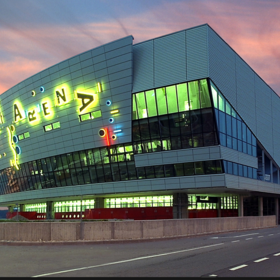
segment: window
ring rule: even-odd
[[[93,119],[98,118],[102,116],[101,111],[102,110],[97,110],[99,111],[96,111],[88,113],[81,115],[79,115],[80,122],[83,122],[84,121]]]
[[[19,141],[30,137],[30,133],[28,132],[26,132],[18,135],[18,139]]]
[[[44,130],[45,132],[60,128],[60,122],[54,122],[56,123],[49,124],[44,126]]]

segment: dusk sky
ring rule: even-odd
[[[32,75],[66,59],[85,51],[126,36],[131,34],[134,38],[134,44],[153,38],[199,25],[207,23],[237,52],[276,93],[280,96],[280,0],[274,0],[119,0],[0,0],[0,94]]]

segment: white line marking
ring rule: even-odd
[[[273,255],[275,256],[279,256],[280,254],[280,253],[276,253],[276,254]]]
[[[246,264],[242,265],[229,269],[232,271],[242,268],[247,266],[249,265],[244,265]]]
[[[248,234],[236,236],[233,237],[241,237],[253,235],[258,235],[260,233],[250,233],[252,234]]]
[[[275,234],[270,234],[267,236],[271,236]]]
[[[208,276],[210,277],[217,277],[217,275],[213,274],[211,275]]]
[[[270,258],[263,258],[261,259],[253,261],[257,263],[258,262],[260,262],[268,259]]]
[[[233,243],[234,242],[239,242],[241,240],[239,240],[230,241]]]
[[[262,238],[264,236],[258,236],[258,238]]]
[[[250,233],[252,234],[248,234],[235,236],[220,237],[211,237],[210,239],[226,238],[234,238],[248,236],[253,235],[257,235],[260,233]]]
[[[170,255],[180,253],[201,249],[213,247],[222,245],[225,243],[219,243],[217,244],[209,245],[205,246],[188,249],[184,250],[166,253],[155,255],[148,256],[135,258],[126,260],[119,261],[108,263],[97,265],[85,267],[78,268],[61,271],[48,273],[39,275],[31,276],[34,277],[39,277],[57,274],[64,273],[81,270],[99,267],[106,266],[123,263],[135,261],[152,258]]]
[[[250,240],[254,238],[252,238],[246,238],[246,240]]]

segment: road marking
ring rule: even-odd
[[[280,253],[276,253],[276,254],[273,255],[275,256],[279,256],[280,254]]]
[[[260,262],[268,259],[270,258],[263,258],[261,259],[253,261],[257,263],[258,262]]]
[[[230,241],[233,243],[234,242],[239,242],[241,240],[239,240]]]
[[[108,263],[91,266],[78,268],[61,271],[53,272],[39,275],[31,276],[34,277],[41,277],[51,275],[64,273],[93,268],[118,264],[135,261],[152,258],[170,255],[180,253],[191,251],[208,248],[222,245],[225,243],[217,243],[219,244],[215,244],[199,247],[183,250],[166,253],[155,255],[141,257],[125,260]]]
[[[211,275],[208,276],[210,277],[217,277],[217,275],[213,274]]]
[[[252,238],[246,238],[246,240],[250,240],[254,238]]]
[[[211,237],[210,239],[226,238],[234,238],[248,236],[253,235],[257,235],[260,233],[250,233],[252,234],[248,234],[235,236],[220,237]]]
[[[253,235],[258,235],[260,233],[250,233],[252,234],[248,234],[236,236],[234,237],[241,237]]]
[[[264,236],[258,236],[258,238],[262,238]]]
[[[249,265],[244,265],[246,264],[242,265],[229,269],[232,271],[243,268],[244,267],[248,266]]]
[[[270,234],[267,236],[271,236],[275,234]]]

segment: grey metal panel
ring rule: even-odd
[[[134,158],[136,167],[159,165],[163,164],[191,162],[212,160],[221,158],[220,156],[219,147],[200,147],[202,148],[197,148],[177,150],[150,153],[142,154],[135,154]],[[215,158],[210,158],[210,155],[213,154],[213,150],[219,156]]]
[[[187,76],[187,80],[194,80],[210,76],[209,75],[208,67],[209,69],[208,60],[208,26],[204,25],[199,27],[193,28],[186,30],[186,51],[187,57],[186,61],[187,67],[186,72]]]
[[[280,119],[280,105],[279,107],[280,101],[280,97],[277,95],[273,93],[272,94],[272,123],[273,133],[272,131],[273,146],[274,150],[273,151],[273,156],[277,163],[280,164],[280,147],[279,143],[280,135],[280,127],[279,123]]]
[[[256,135],[258,139],[268,152],[269,154],[273,155],[273,138],[272,140],[273,131],[272,120],[273,122],[271,111],[272,113],[272,91],[256,74],[255,78],[255,82],[256,104],[256,116],[257,128]],[[280,159],[278,156],[278,164],[280,163],[279,160]]]
[[[211,28],[208,29],[209,65],[209,76],[219,89],[229,101],[235,109],[237,104],[236,85],[236,75],[235,58],[236,54]]]
[[[159,87],[186,81],[186,60],[185,37],[185,31],[181,31],[170,35],[161,37],[154,40],[154,87]]]
[[[241,164],[255,168],[258,168],[258,162],[257,157],[254,157],[241,152],[222,146],[220,146],[221,152],[221,158],[225,160],[231,161],[236,163]]]
[[[237,105],[235,109],[254,134],[256,134],[256,98],[254,88],[254,82],[255,74],[247,64],[236,54],[236,73],[237,95]]]
[[[139,44],[133,46],[133,87],[132,91],[133,93],[147,89],[150,89],[154,87],[154,52],[153,48],[154,48],[153,40],[151,40],[146,42]]]

